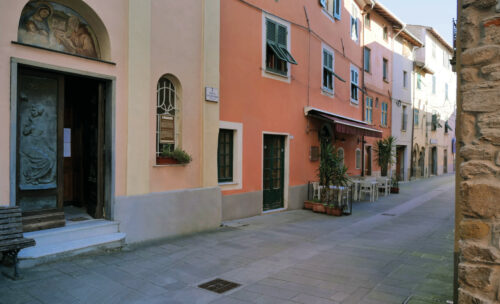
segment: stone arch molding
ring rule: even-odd
[[[49,1],[37,0],[30,0],[25,5],[20,15],[18,31],[18,42],[81,56],[111,61],[111,49],[109,36],[106,27],[95,11],[82,0],[53,0]]]

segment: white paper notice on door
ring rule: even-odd
[[[63,153],[64,157],[71,157],[71,129],[69,128],[64,128],[64,151]]]

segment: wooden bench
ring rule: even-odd
[[[9,274],[5,273],[3,274],[10,278],[16,280],[21,278],[18,272],[18,254],[21,249],[33,246],[35,246],[35,240],[23,237],[22,215],[20,207],[0,207],[0,251],[2,254],[2,262],[4,262],[7,257],[11,257],[13,262],[14,270],[13,276]]]

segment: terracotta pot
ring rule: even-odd
[[[311,201],[305,201],[304,204],[304,209],[311,210],[313,209],[313,206],[315,202]]]
[[[333,207],[335,208],[331,208],[331,215],[337,216],[341,216],[342,214],[342,209],[341,209],[337,207]]]
[[[157,157],[157,165],[177,164],[179,164],[179,163],[176,159],[168,157]]]
[[[313,207],[313,211],[319,213],[325,213],[326,211],[326,207],[321,203],[314,203]]]
[[[391,191],[389,192],[393,193],[397,193],[395,194],[399,193],[399,188],[393,187],[391,187]]]

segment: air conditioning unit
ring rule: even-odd
[[[319,0],[320,5],[324,8],[326,8],[327,4],[327,0]]]

